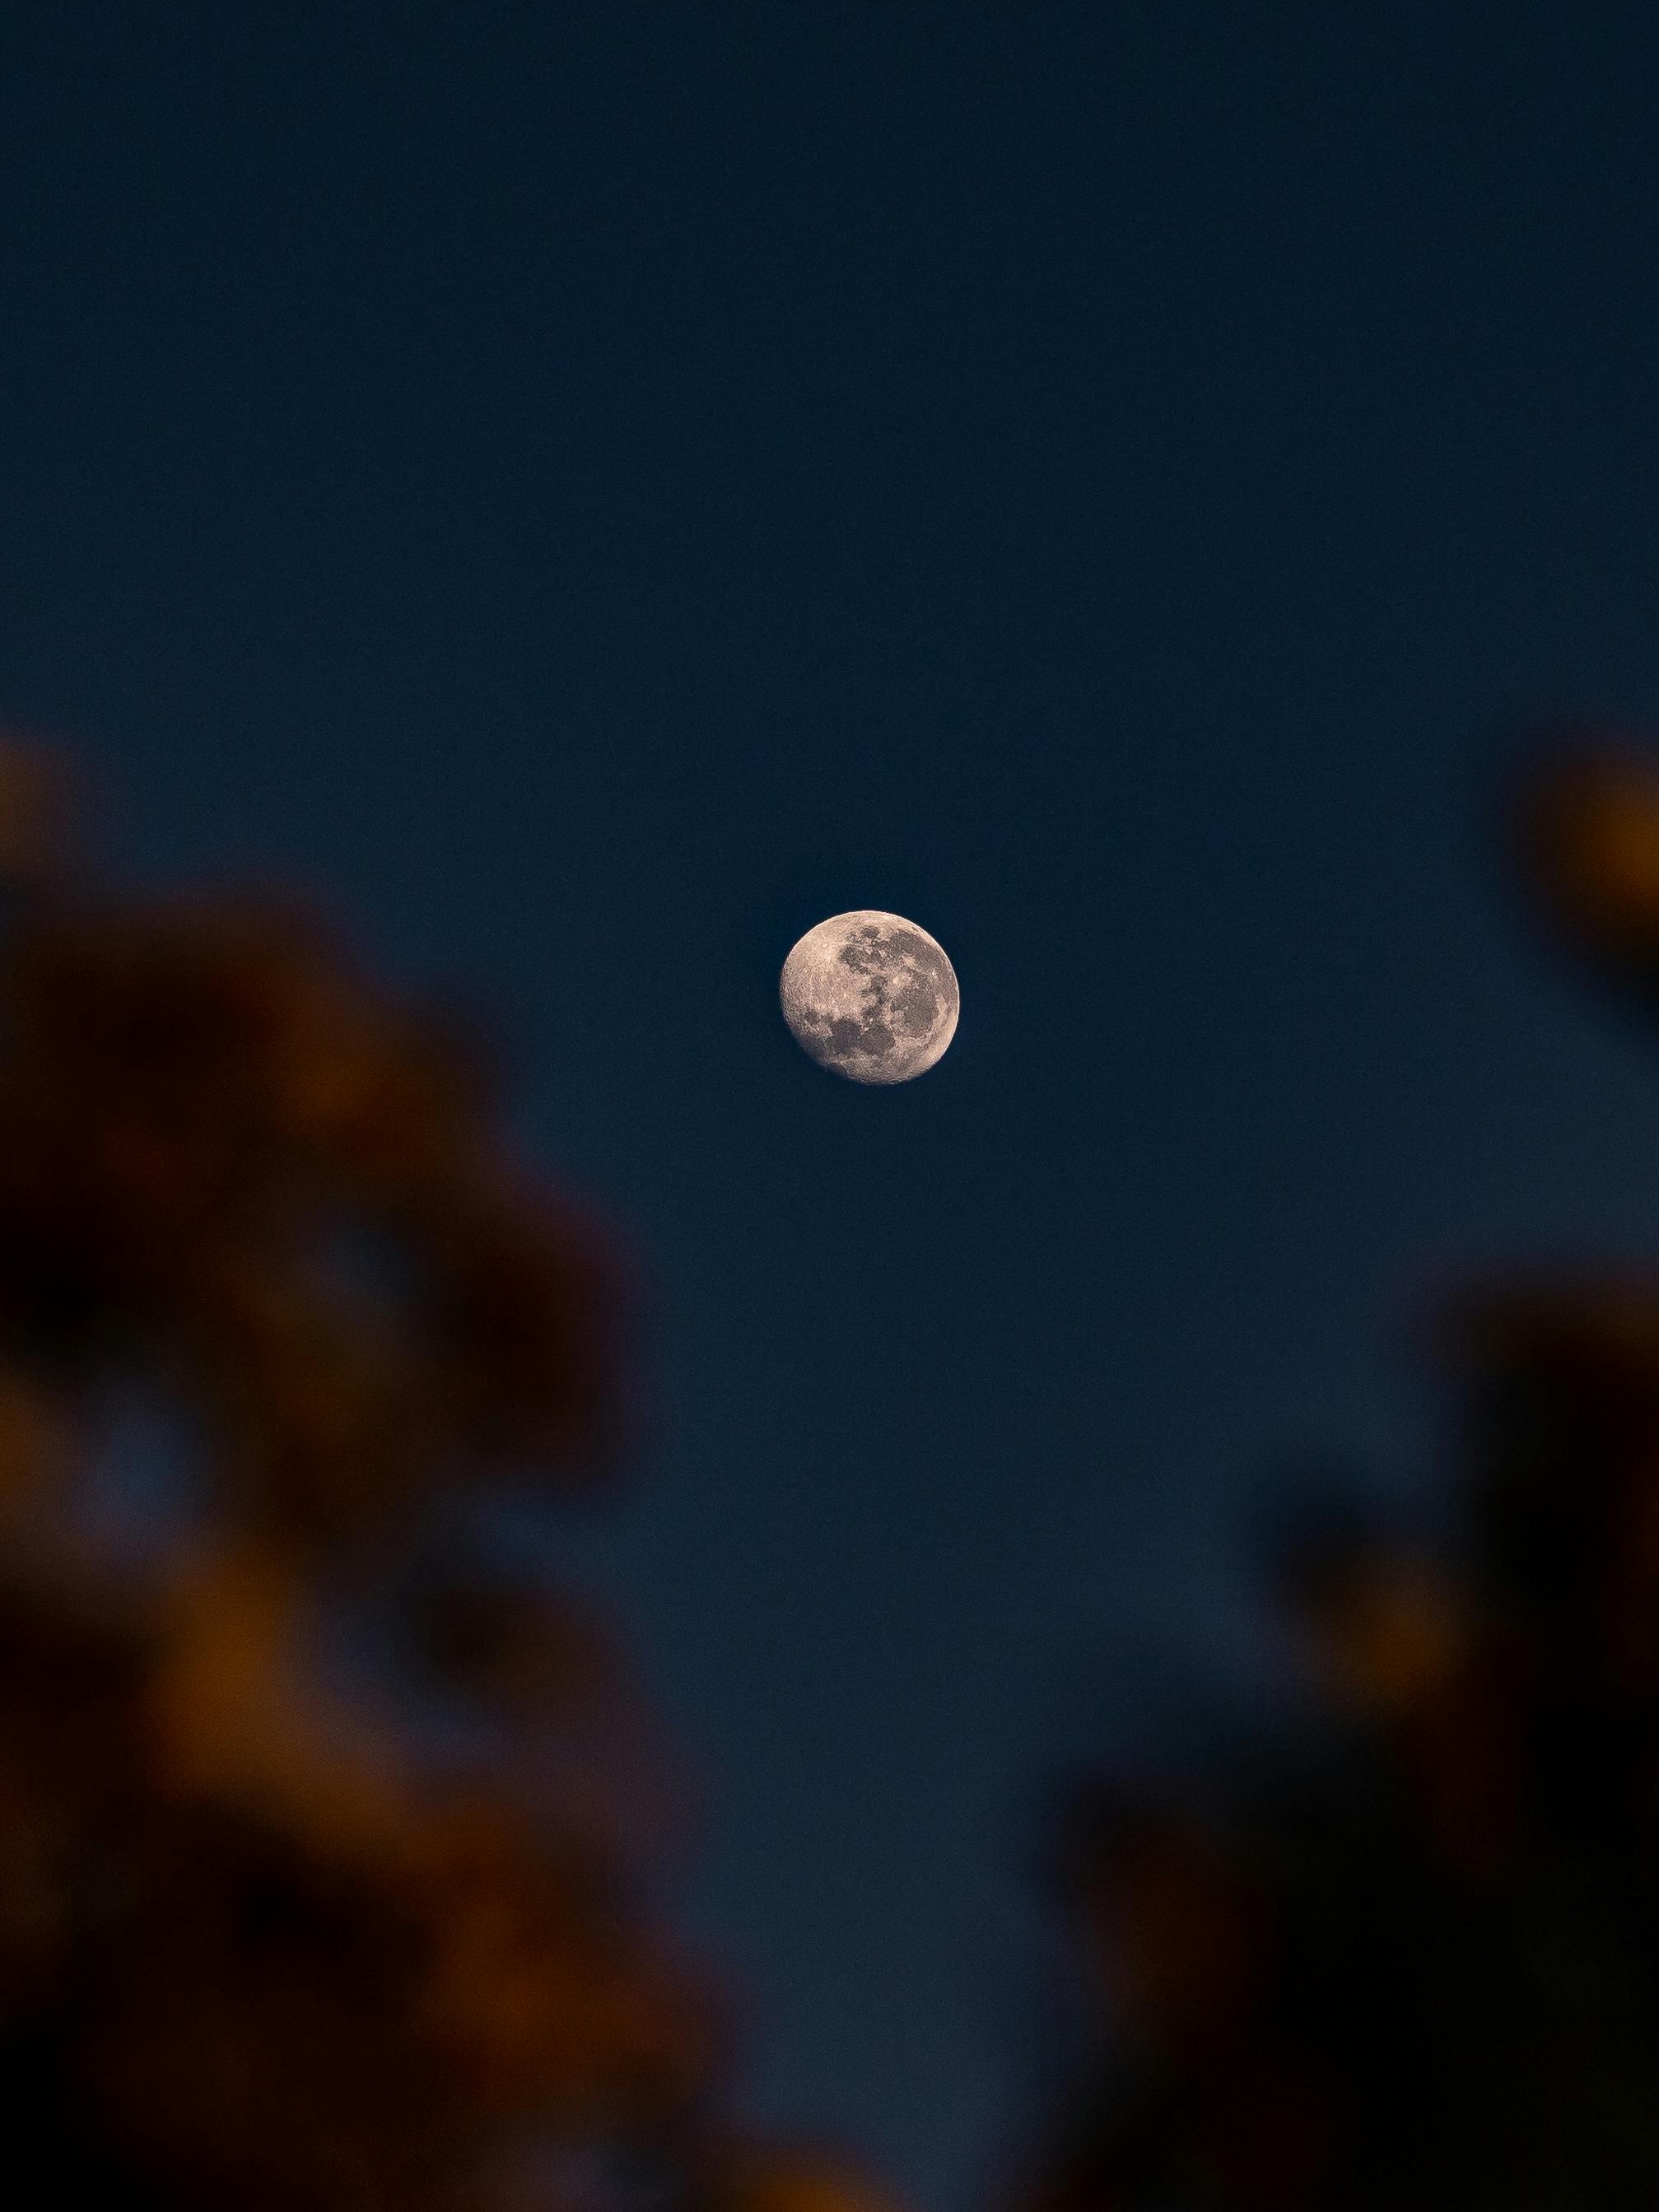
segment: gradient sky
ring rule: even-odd
[[[0,709],[81,739],[113,775],[122,849],[146,871],[273,869],[334,888],[396,975],[474,982],[518,1041],[533,1144],[623,1224],[653,1271],[658,1446],[623,1510],[574,1553],[616,1595],[708,1786],[708,1833],[685,1909],[754,1992],[753,2110],[859,2142],[934,2212],[969,2198],[1022,2054],[1036,1928],[1019,1867],[1039,1780],[1066,1749],[1155,1739],[1172,1685],[1248,1686],[1262,1661],[1239,1533],[1267,1468],[1325,1446],[1398,1492],[1431,1479],[1433,1405],[1389,1332],[1422,1273],[1504,1252],[1652,1243],[1656,1082],[1635,1042],[1534,956],[1506,915],[1484,836],[1486,787],[1518,719],[1576,707],[1659,719],[1659,13],[1648,0],[1395,0],[1376,9],[1200,0],[557,0],[122,9],[12,0],[0,27]],[[887,1092],[817,1072],[778,1019],[776,969],[806,926],[862,904],[908,914],[941,939],[962,981],[960,1032],[936,1072]]]

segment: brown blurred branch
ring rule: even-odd
[[[1265,1771],[1228,1819],[1089,1780],[1066,1801],[1049,1881],[1071,1932],[1087,2029],[1021,2193],[1026,2212],[1626,2212],[1659,2203],[1659,1279],[1559,1272],[1473,1286],[1442,1307],[1431,1337],[1460,1419],[1463,1520],[1451,1557],[1431,1561],[1380,1535],[1329,1527],[1289,1547],[1279,1576],[1325,1691],[1331,1726],[1297,1763]],[[1505,799],[1499,821],[1528,916],[1648,1018],[1659,1014],[1659,764],[1629,738],[1586,726],[1544,734]]]
[[[127,898],[71,863],[63,782],[50,757],[17,748],[0,757],[0,858],[10,924],[0,957],[0,2099],[11,2166],[103,2189],[122,2203],[297,2212],[400,2212],[564,2202],[574,2175],[685,2160],[726,2042],[721,2005],[652,1918],[637,1802],[623,1778],[643,1710],[607,1637],[549,1588],[504,1585],[453,1536],[456,1514],[507,1476],[564,1495],[591,1482],[617,1428],[622,1284],[604,1246],[507,1154],[482,1060],[441,1024],[394,1002],[313,915],[278,901]],[[185,1465],[163,1540],[125,1550],[98,1522],[95,1476],[133,1402],[166,1423]],[[398,1705],[323,1656],[331,1618],[356,1608],[395,1648],[406,1701],[425,1689],[466,1705],[496,1756],[434,1765]]]

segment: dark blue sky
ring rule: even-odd
[[[1537,961],[1505,916],[1483,834],[1486,786],[1516,719],[1565,708],[1659,714],[1659,14],[1650,3],[1222,0],[641,0],[130,9],[13,0],[0,31],[0,708],[82,739],[115,775],[124,848],[145,869],[275,867],[337,889],[397,973],[475,981],[519,1041],[534,1145],[624,1223],[655,1273],[659,1446],[626,1508],[581,1555],[616,1589],[711,1791],[708,1840],[689,1907],[756,1995],[755,2108],[847,2133],[936,2209],[969,2193],[1018,2054],[1031,1930],[1018,1866],[1035,1787],[1062,1748],[1130,1741],[1185,1675],[1237,1686],[1255,1662],[1240,1522],[1277,1456],[1324,1444],[1409,1491],[1431,1464],[1430,1401],[1394,1357],[1389,1317],[1425,1267],[1514,1249],[1638,1246],[1658,1234],[1652,1080],[1634,1043]],[[938,1071],[893,1093],[856,1090],[813,1069],[777,1018],[775,971],[800,930],[853,904],[905,912],[941,939],[962,980],[960,1033]]]

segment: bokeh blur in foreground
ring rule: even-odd
[[[1598,2212],[1659,2204],[1659,1281],[1584,1268],[1465,1286],[1436,1301],[1423,1334],[1452,1411],[1455,1536],[1432,1558],[1313,1501],[1274,1555],[1278,1585],[1317,1666],[1328,1724],[1294,1751],[1270,1747],[1230,1784],[1151,1793],[1091,1776],[1061,1796],[1048,1869],[1073,1936],[1077,2016],[1069,2084],[1022,2196],[1027,2212],[1161,2212],[1444,2207],[1463,2212]],[[1659,1021],[1659,766],[1611,732],[1548,732],[1516,780],[1501,830],[1528,916],[1638,1018]]]
[[[728,2116],[734,2039],[717,1979],[675,1945],[658,1893],[676,1794],[646,1703],[603,1622],[526,1569],[491,1516],[502,1500],[574,1498],[603,1478],[625,1427],[626,1285],[606,1246],[505,1141],[486,1054],[459,1025],[380,989],[318,916],[280,898],[133,898],[78,853],[64,763],[21,744],[0,754],[0,2098],[10,2169],[167,2212],[856,2212],[880,2195],[829,2156],[747,2142]],[[1012,2194],[1019,2212],[1314,2212],[1314,2208],[1607,2212],[1659,2203],[1659,1284],[1583,1273],[1462,1288],[1427,1331],[1456,1413],[1457,1538],[1431,1558],[1313,1503],[1274,1553],[1274,1573],[1317,1670],[1328,1722],[1206,1793],[1152,1795],[1089,1778],[1064,1796],[1047,1862],[1075,1962],[1069,2047],[1054,2053]],[[1659,775],[1643,756],[1592,730],[1552,738],[1519,778],[1503,830],[1528,910],[1638,1017],[1659,1017]]]
[[[509,1152],[483,1054],[450,1022],[395,1004],[318,917],[278,898],[130,898],[77,854],[64,764],[21,744],[0,753],[0,859],[6,897],[0,1004],[0,2110],[9,2179],[33,2171],[53,2201],[79,2186],[125,2208],[381,2212],[693,2201],[763,2206],[811,2191],[813,2167],[736,2146],[709,2098],[726,2030],[708,1976],[678,1954],[652,1915],[665,1787],[644,1705],[604,1626],[490,1546],[489,1501],[526,1492],[556,1502],[601,1477],[617,1441],[623,1284],[603,1243]]]

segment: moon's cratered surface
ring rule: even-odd
[[[799,1043],[821,1065],[862,1084],[889,1085],[905,1081],[931,1068],[946,1050],[956,1030],[960,1004],[957,978],[947,956],[928,933],[900,916],[877,910],[856,910],[830,917],[807,932],[791,950],[781,972],[780,994],[784,1018]]]

